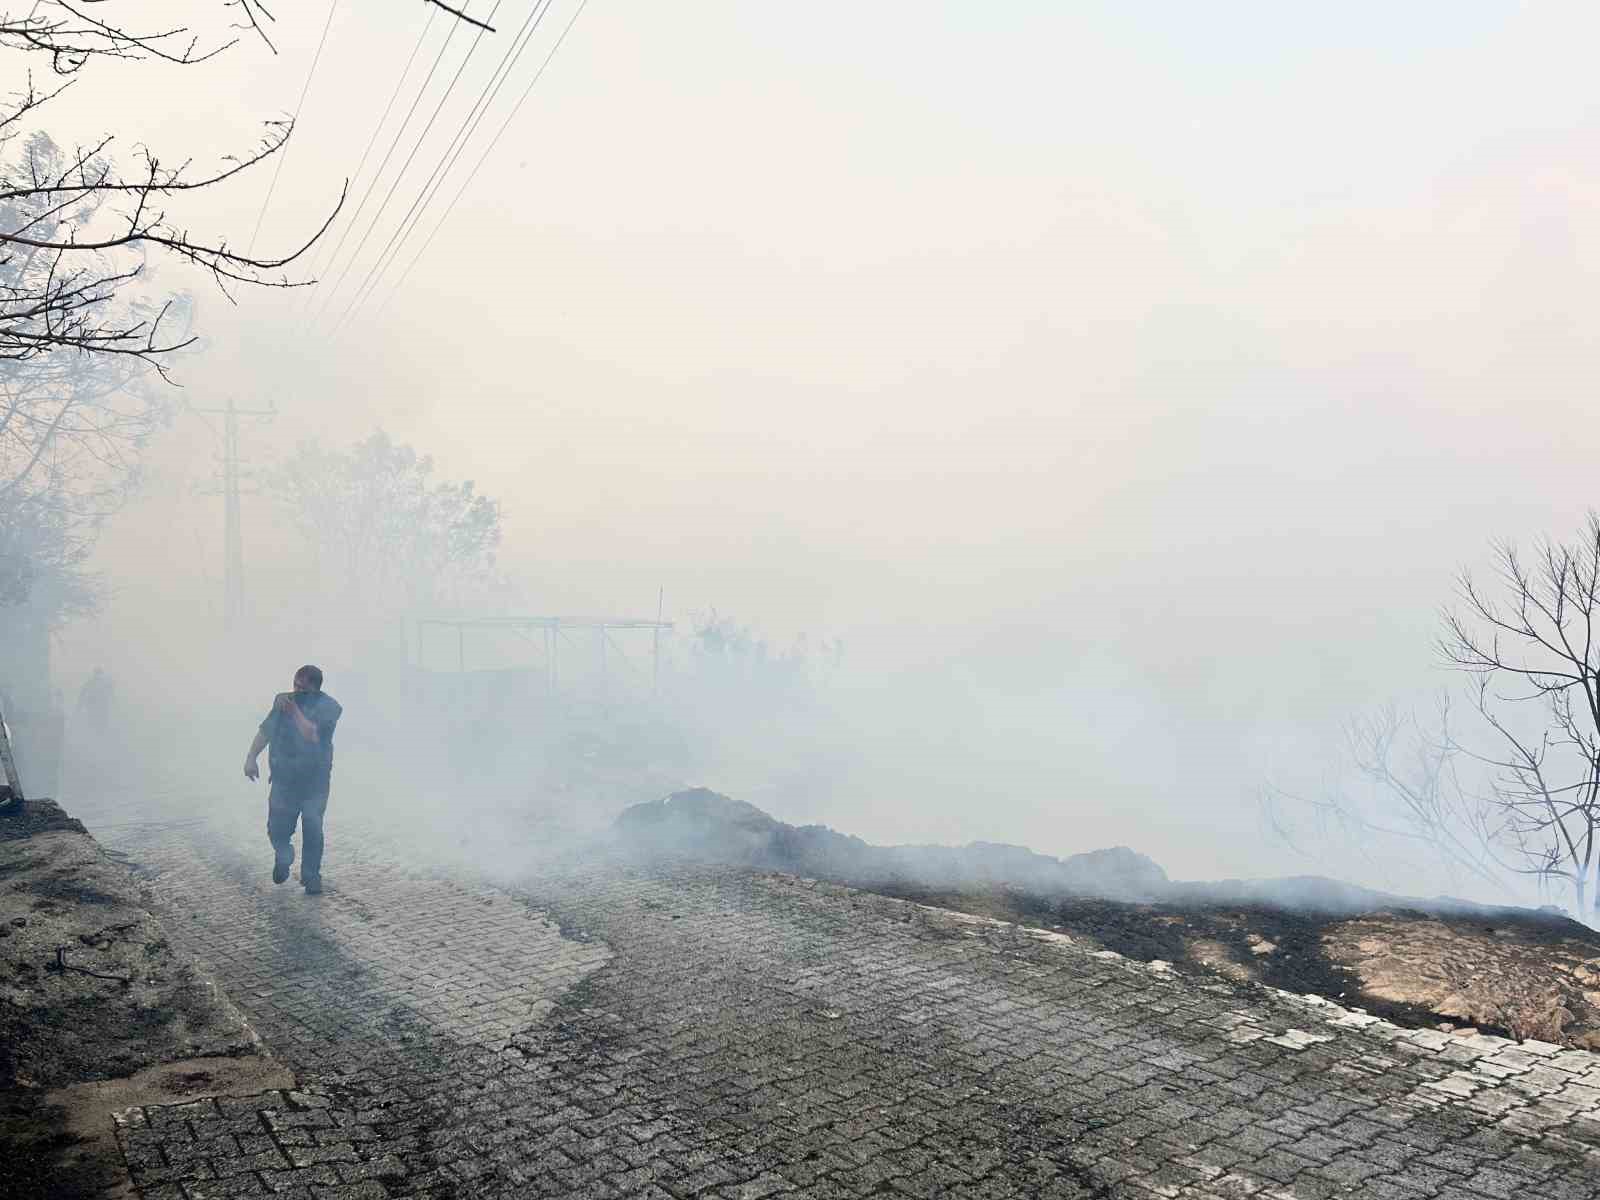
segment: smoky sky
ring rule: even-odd
[[[659,589],[673,618],[717,609],[785,644],[801,632],[845,642],[840,725],[791,737],[848,744],[851,784],[784,814],[884,840],[1014,840],[1054,854],[1128,842],[1187,876],[1268,873],[1287,861],[1260,841],[1250,797],[1263,774],[1315,764],[1346,714],[1446,685],[1430,643],[1457,568],[1483,559],[1489,539],[1569,533],[1590,505],[1597,132],[1593,9],[1579,5],[1431,4],[1290,10],[1271,5],[651,4],[593,0],[494,154],[399,291],[337,325],[350,291],[287,292],[224,297],[169,267],[156,280],[195,291],[204,347],[177,370],[186,401],[277,406],[275,421],[246,429],[248,453],[264,463],[305,437],[345,443],[381,426],[505,503],[503,566],[527,611],[653,614]],[[208,661],[192,639],[216,623],[221,524],[209,430],[182,414],[153,452],[147,489],[106,531],[98,563],[115,585],[106,614],[58,640],[65,677],[107,658],[146,678]],[[205,160],[238,150],[298,101],[326,10],[280,12],[276,56],[246,42],[215,63],[180,71],[114,64],[74,85],[57,138],[109,132]],[[357,162],[423,24],[422,7],[341,3],[259,234],[264,248],[293,245],[322,221]],[[501,51],[489,37],[353,269],[357,278],[413,197]],[[271,597],[292,548],[263,494],[244,511],[253,579]],[[270,169],[193,206],[194,224],[248,233],[261,215]],[[762,788],[759,762],[706,783]]]

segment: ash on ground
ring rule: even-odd
[[[746,803],[700,788],[628,808],[616,820],[617,833],[637,854],[685,857],[828,880],[909,900],[1054,930],[1142,961],[1163,960],[1184,971],[1219,974],[1239,983],[1318,995],[1411,1026],[1473,1026],[1492,1033],[1600,1050],[1600,933],[1552,911],[1393,896],[1318,877],[1201,883],[1172,881],[1156,862],[1124,846],[1057,858],[1009,845],[979,842],[964,846],[876,846],[821,826],[791,826]]]

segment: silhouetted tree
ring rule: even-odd
[[[1462,772],[1464,755],[1454,737],[1449,697],[1441,694],[1435,718],[1426,722],[1391,705],[1351,720],[1345,725],[1341,774],[1320,791],[1308,794],[1268,782],[1260,793],[1263,817],[1271,838],[1313,856],[1331,841],[1373,860],[1394,849],[1412,861],[1419,858],[1440,869],[1458,885],[1469,881],[1497,895],[1512,892],[1515,864],[1500,837],[1499,809],[1472,784],[1477,772]],[[1350,773],[1363,788],[1353,788]]]
[[[40,0],[22,13],[0,12],[0,61],[13,60],[21,88],[0,104],[0,607],[30,606],[32,623],[48,627],[91,604],[94,590],[81,571],[98,524],[124,498],[136,477],[140,451],[166,415],[166,401],[147,379],[149,367],[163,373],[164,360],[193,341],[186,298],[152,291],[144,281],[151,255],[166,254],[203,267],[226,289],[236,283],[287,286],[291,281],[274,273],[301,253],[256,258],[236,253],[224,239],[194,238],[168,211],[169,202],[227,181],[281,149],[292,130],[275,121],[254,151],[208,172],[195,169],[187,155],[169,167],[149,148],[136,151],[132,173],[119,172],[111,157],[112,135],[67,150],[36,127],[48,102],[80,83],[85,67],[102,58],[147,60],[166,65],[197,64],[234,44],[229,32],[208,48],[180,27],[139,31],[116,23],[114,14],[129,7],[114,0]],[[256,0],[232,0],[233,23],[260,30],[268,16]],[[36,64],[51,82],[41,87],[29,68]]]
[[[229,298],[236,286],[294,287],[311,281],[283,273],[326,231],[344,197],[301,245],[260,257],[235,249],[227,235],[194,235],[171,208],[193,193],[223,186],[284,149],[293,131],[291,121],[270,120],[254,147],[204,170],[187,151],[169,160],[141,145],[125,170],[114,161],[115,135],[104,133],[69,149],[37,128],[47,104],[81,82],[86,68],[99,59],[139,60],[166,67],[192,66],[234,47],[242,31],[273,49],[267,30],[275,18],[258,0],[220,0],[226,23],[209,41],[181,26],[137,26],[118,18],[132,7],[126,0],[37,0],[25,9],[0,8],[0,62],[12,61],[18,89],[0,103],[0,607],[39,598],[33,583],[50,576],[64,584],[59,596],[87,597],[91,589],[81,575],[69,586],[98,524],[136,477],[139,450],[164,417],[167,402],[148,385],[147,368],[164,376],[169,358],[194,342],[186,298],[146,287],[147,266],[158,256],[200,267]]]
[[[1491,834],[1514,851],[1516,871],[1571,888],[1579,910],[1600,898],[1600,752],[1600,514],[1590,512],[1582,535],[1569,542],[1540,541],[1528,559],[1511,542],[1495,545],[1495,581],[1488,591],[1466,572],[1459,577],[1461,607],[1447,614],[1441,649],[1451,664],[1472,676],[1471,700],[1492,740],[1482,749],[1451,743],[1487,771],[1486,798],[1497,818]]]
[[[329,449],[312,440],[303,444],[269,476],[269,488],[314,554],[322,587],[328,596],[341,599],[352,611],[421,613],[440,607],[459,585],[482,582],[492,570],[501,536],[501,511],[498,502],[477,492],[473,482],[434,480],[434,461],[378,431],[345,451]]]
[[[206,47],[184,28],[141,30],[113,23],[118,0],[40,0],[23,15],[0,12],[0,48],[24,66],[30,58],[49,70],[50,85],[38,86],[31,70],[14,76],[26,80],[0,112],[0,359],[19,364],[64,351],[127,357],[162,369],[164,359],[193,341],[186,321],[173,319],[175,300],[146,293],[141,286],[150,255],[164,254],[202,268],[227,292],[232,285],[295,286],[281,271],[309,248],[322,229],[288,252],[258,257],[234,249],[224,235],[209,239],[191,234],[168,207],[189,194],[221,186],[282,150],[292,133],[291,122],[270,121],[258,143],[246,154],[223,159],[214,170],[200,169],[188,153],[168,162],[147,146],[134,151],[132,170],[119,169],[111,153],[116,138],[109,133],[67,151],[36,131],[44,106],[76,84],[87,66],[100,58],[135,59],[174,67],[200,63],[233,46],[233,38]],[[267,13],[256,0],[232,0],[227,4],[264,38]]]
[[[1493,581],[1485,585],[1465,570],[1458,578],[1459,605],[1444,614],[1439,648],[1448,665],[1470,676],[1466,694],[1477,729],[1462,733],[1446,699],[1432,722],[1402,716],[1394,709],[1351,723],[1346,761],[1374,786],[1374,803],[1362,804],[1340,786],[1311,799],[1268,785],[1264,805],[1273,832],[1295,842],[1287,800],[1319,817],[1321,831],[1340,831],[1356,846],[1380,837],[1411,843],[1454,874],[1506,889],[1514,877],[1533,879],[1543,891],[1567,891],[1579,913],[1600,914],[1600,514],[1590,513],[1580,536],[1568,542],[1541,540],[1529,557],[1508,541],[1493,546]]]

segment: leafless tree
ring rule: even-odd
[[[1577,913],[1600,916],[1600,514],[1590,513],[1580,536],[1570,542],[1540,541],[1529,556],[1507,541],[1494,545],[1492,581],[1483,584],[1468,571],[1458,577],[1459,604],[1444,613],[1439,649],[1447,664],[1469,676],[1465,695],[1475,719],[1463,733],[1444,698],[1434,721],[1423,722],[1390,709],[1350,724],[1344,761],[1375,789],[1365,804],[1340,784],[1311,799],[1269,784],[1262,793],[1263,811],[1271,834],[1292,844],[1304,844],[1293,814],[1311,814],[1319,834],[1337,833],[1347,845],[1410,845],[1431,863],[1503,894],[1514,890],[1517,877],[1535,882],[1541,894],[1569,894]]]
[[[101,521],[117,508],[136,482],[142,448],[166,420],[165,398],[139,363],[127,357],[56,353],[25,363],[0,363],[0,609],[30,601],[48,608],[47,625],[86,608],[94,592],[78,573]]]
[[[319,589],[350,614],[401,616],[429,612],[448,604],[463,585],[480,585],[490,576],[501,536],[501,510],[497,501],[478,492],[472,482],[437,480],[432,459],[378,431],[346,450],[334,450],[308,440],[268,476],[268,492],[281,505],[313,555],[319,575]]]
[[[67,150],[39,128],[50,102],[81,82],[96,59],[148,60],[173,67],[198,63],[234,45],[237,34],[227,28],[208,47],[182,27],[137,29],[117,23],[118,0],[40,0],[22,13],[0,11],[0,50],[21,66],[22,89],[0,102],[0,605],[32,604],[49,623],[88,604],[93,594],[80,569],[99,522],[127,492],[136,476],[140,450],[165,417],[166,401],[149,378],[164,379],[167,359],[193,342],[187,299],[151,290],[146,271],[157,254],[202,267],[227,291],[238,284],[288,286],[295,282],[280,272],[305,249],[259,259],[236,253],[225,239],[207,240],[190,234],[167,207],[190,192],[222,185],[283,148],[292,128],[274,121],[253,151],[202,171],[186,158],[170,166],[147,147],[136,150],[129,174],[116,167],[111,134]],[[270,16],[257,0],[231,0],[231,25],[264,33]],[[36,84],[35,67],[50,83]]]
[[[63,351],[130,357],[162,370],[165,359],[194,340],[186,325],[172,321],[173,302],[142,294],[140,287],[151,255],[163,254],[203,269],[229,296],[234,285],[289,287],[303,282],[282,273],[314,243],[338,208],[300,245],[280,254],[258,257],[233,249],[225,236],[209,240],[192,234],[168,208],[186,195],[225,184],[282,151],[293,131],[290,121],[270,121],[257,145],[242,155],[224,158],[212,169],[197,168],[190,157],[168,162],[146,146],[134,151],[131,171],[116,166],[113,134],[65,151],[35,132],[46,104],[80,82],[84,69],[98,58],[137,59],[182,66],[202,62],[235,44],[232,38],[207,47],[183,27],[138,31],[101,16],[117,0],[40,0],[23,16],[0,13],[0,48],[47,66],[51,85],[40,87],[28,70],[25,84],[0,111],[0,361],[22,363]],[[263,36],[267,13],[258,0],[234,0],[226,5]]]
[[[1494,546],[1495,578],[1487,588],[1465,572],[1459,577],[1460,607],[1447,613],[1440,648],[1450,665],[1471,675],[1473,704],[1492,740],[1485,749],[1456,746],[1485,769],[1488,779],[1487,799],[1496,813],[1498,837],[1515,851],[1518,872],[1570,889],[1580,912],[1600,898],[1600,766],[1600,514],[1589,513],[1582,535],[1569,542],[1541,541],[1527,558],[1510,542]]]
[[[1427,723],[1391,705],[1346,723],[1340,763],[1350,774],[1341,772],[1320,791],[1308,794],[1268,783],[1259,796],[1267,836],[1307,855],[1331,841],[1374,860],[1380,852],[1397,851],[1409,864],[1441,870],[1454,884],[1473,883],[1497,895],[1512,891],[1515,866],[1504,852],[1498,811],[1470,781],[1478,773],[1462,769],[1471,762],[1455,740],[1449,696],[1441,694],[1434,718]]]
[[[257,256],[235,249],[226,237],[194,236],[168,208],[185,195],[229,183],[284,149],[293,132],[292,121],[269,120],[255,146],[206,170],[187,157],[166,161],[146,146],[135,150],[129,171],[115,166],[112,134],[65,152],[39,156],[32,134],[44,106],[78,83],[84,68],[98,58],[135,59],[180,66],[203,62],[236,45],[238,30],[251,32],[272,48],[267,29],[275,18],[260,0],[221,0],[236,19],[210,44],[183,26],[140,29],[118,23],[111,14],[126,8],[119,0],[36,0],[23,15],[0,9],[0,48],[48,70],[49,86],[37,86],[30,69],[23,86],[0,111],[0,247],[0,360],[24,361],[62,350],[131,356],[160,369],[165,358],[193,341],[186,327],[173,327],[171,302],[129,298],[153,253],[197,266],[229,296],[236,285],[292,287],[313,282],[283,273],[309,249],[338,213],[343,197],[300,244],[273,255]],[[461,19],[480,23],[442,0],[425,0]]]
[[[252,36],[276,53],[268,33],[275,19],[262,0],[218,0],[226,23],[209,38],[181,26],[140,27],[118,20],[131,6],[124,0],[39,0],[13,12],[0,0],[0,60],[9,51],[21,88],[0,101],[0,603],[16,602],[45,564],[69,571],[80,561],[95,524],[129,488],[143,443],[160,424],[167,403],[145,376],[165,379],[171,357],[194,342],[186,298],[150,288],[147,271],[158,258],[199,267],[231,301],[238,286],[293,287],[312,282],[287,273],[337,216],[343,196],[299,244],[261,257],[237,250],[226,236],[206,237],[192,233],[173,209],[189,194],[226,185],[283,151],[293,132],[292,121],[270,120],[253,147],[205,169],[187,155],[168,160],[141,144],[118,166],[115,135],[103,134],[69,149],[38,129],[48,104],[85,80],[86,69],[100,59],[145,60],[156,66],[181,67],[206,61]]]

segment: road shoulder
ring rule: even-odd
[[[36,1198],[132,1193],[115,1136],[114,1112],[132,1107],[293,1087],[291,1074],[272,1058],[248,1021],[203,969],[174,945],[129,868],[112,857],[75,821],[49,800],[35,800],[0,816],[0,1143],[6,1147],[8,1185]]]

